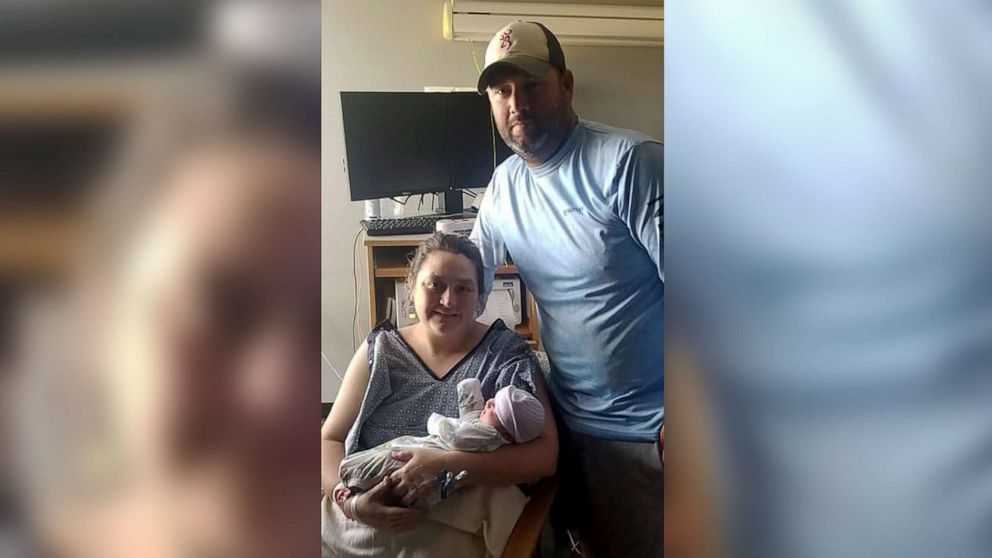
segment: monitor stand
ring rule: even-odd
[[[464,211],[463,200],[463,192],[459,188],[454,190],[448,190],[443,193],[441,213],[444,214],[459,214]]]

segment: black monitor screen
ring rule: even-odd
[[[450,182],[447,110],[444,96],[418,93],[341,92],[342,112],[352,201],[420,193],[441,191],[447,188]]]
[[[492,122],[489,103],[486,97],[473,92],[448,93],[452,156],[452,188],[482,188],[487,186],[492,175],[494,167],[513,154],[498,135]]]
[[[354,201],[465,188],[483,187],[487,185],[494,167],[493,130],[487,99],[472,92],[441,93],[341,92],[341,98],[351,197]],[[497,135],[495,141],[497,164],[511,154]]]

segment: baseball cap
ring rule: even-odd
[[[565,59],[559,42],[553,33],[540,23],[517,21],[509,24],[495,34],[488,44],[485,55],[485,66],[479,78],[477,87],[479,94],[484,94],[494,69],[504,66],[511,66],[535,77],[543,76],[551,65],[561,71],[565,70]]]

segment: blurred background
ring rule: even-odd
[[[315,427],[319,411],[320,257],[320,4],[314,1],[50,0],[39,2],[4,2],[0,11],[0,313],[0,556],[253,556],[302,555],[316,550],[318,458]]]
[[[992,12],[985,2],[911,3],[804,0],[761,4],[708,1],[666,3],[664,73],[667,204],[667,467],[666,538],[671,556],[992,556],[992,359],[990,146],[992,75]],[[320,400],[320,4],[310,1],[6,1],[0,8],[0,502],[0,556],[297,556],[316,552],[318,455],[315,432]]]
[[[992,250],[992,166],[988,157],[992,128],[988,101],[992,88],[992,9],[987,2],[883,2],[797,0],[750,3],[705,0],[667,3],[665,40],[666,238],[666,556],[856,557],[992,556]]]

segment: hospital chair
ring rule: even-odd
[[[529,500],[519,518],[509,538],[502,554],[502,558],[531,558],[537,550],[541,533],[549,518],[551,508],[558,490],[559,480],[557,474],[540,480],[535,484]],[[546,381],[550,374],[550,364],[546,354],[540,351],[536,351]]]
[[[537,483],[509,538],[502,554],[502,558],[531,558],[537,549],[541,533],[548,520],[550,512],[558,487],[558,478],[556,474],[541,480]]]

